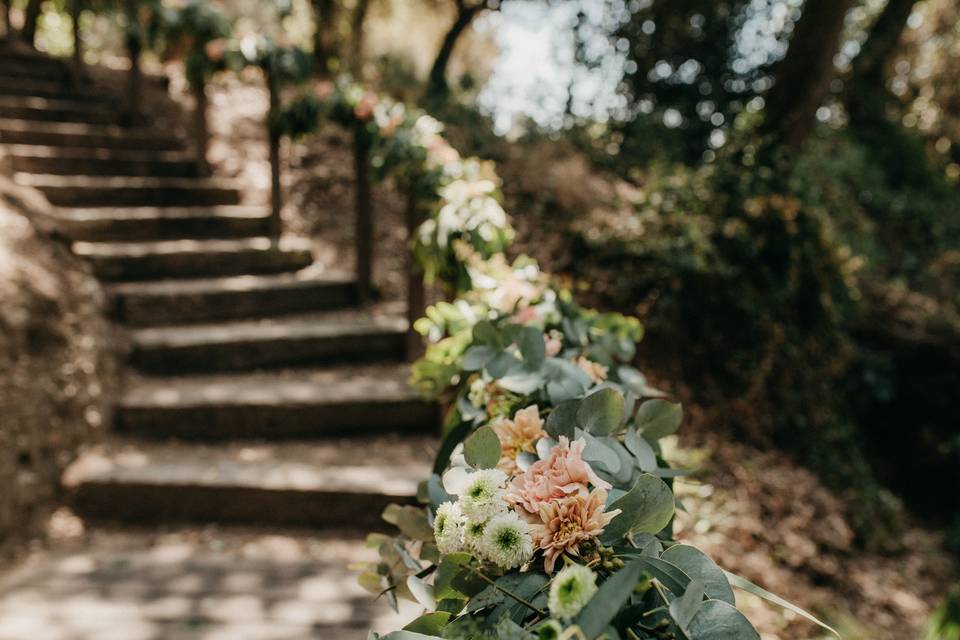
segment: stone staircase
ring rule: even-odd
[[[267,238],[268,211],[248,204],[241,185],[232,180],[203,176],[186,145],[173,134],[146,126],[120,126],[120,101],[91,87],[76,89],[64,64],[36,53],[0,49],[0,159],[19,184],[37,189],[58,209],[62,229],[105,286],[120,346],[128,364],[108,441],[84,453],[66,472],[64,482],[73,509],[96,528],[108,531],[120,525],[242,524],[258,527],[309,527],[293,535],[308,536],[315,529],[364,531],[375,526],[386,503],[410,499],[426,472],[437,408],[422,401],[408,388],[404,351],[405,320],[358,307],[353,274],[328,272],[313,263],[310,242],[300,238]],[[229,638],[348,637],[311,619],[307,627],[276,626],[282,633],[258,635],[241,631]],[[208,637],[174,630],[178,620],[162,619],[163,634],[143,638]],[[66,632],[48,637],[81,638],[87,635]],[[0,594],[0,630],[5,608]]]

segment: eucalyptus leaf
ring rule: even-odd
[[[493,347],[488,345],[473,345],[464,354],[461,366],[464,371],[479,371],[500,352]]]
[[[760,636],[746,617],[734,606],[719,600],[706,600],[702,605],[687,627],[686,632],[690,640],[759,640]]]
[[[406,584],[411,593],[418,603],[426,609],[432,612],[436,607],[436,601],[434,595],[434,587],[415,575],[411,575],[407,577]]]
[[[393,632],[381,637],[380,640],[443,640],[441,637],[433,635],[426,635],[418,632],[401,630]]]
[[[576,439],[584,438],[586,444],[582,453],[582,458],[593,465],[596,465],[611,474],[615,474],[619,472],[621,463],[620,458],[617,453],[600,440],[590,434],[585,432],[578,428],[575,432]]]
[[[590,386],[592,381],[586,373],[573,363],[567,360],[558,358],[546,358],[542,370],[544,377],[547,381],[546,390],[551,401],[555,404],[582,396]]]
[[[653,442],[676,432],[682,420],[682,408],[680,404],[670,402],[660,399],[652,399],[641,404],[636,417],[636,427],[646,440]]]
[[[629,492],[611,505],[609,510],[618,509],[623,511],[606,526],[601,539],[607,543],[615,542],[631,533],[646,533],[655,534],[668,525],[675,511],[674,496],[669,487],[661,480],[650,474],[642,474]]]
[[[635,429],[630,428],[626,432],[624,439],[624,444],[630,453],[635,457],[638,468],[645,472],[652,472],[658,468],[657,457],[652,447],[645,439],[641,438]]]
[[[501,444],[499,438],[491,427],[485,426],[477,430],[464,441],[464,455],[468,464],[477,469],[490,469],[495,467],[501,458]]]
[[[673,600],[669,606],[670,615],[681,628],[685,631],[698,611],[703,601],[704,593],[704,587],[703,583],[697,580],[692,580],[682,596]]]
[[[732,605],[737,604],[731,587],[722,569],[705,554],[697,548],[687,544],[676,544],[662,553],[661,559],[679,567],[694,580],[698,580],[703,583],[706,596],[712,599],[720,600]]]
[[[830,632],[838,638],[842,637],[837,631],[813,615],[803,609],[776,595],[769,592],[748,580],[730,572],[724,571],[727,578],[733,586],[748,592],[779,606],[785,608]]]
[[[539,370],[542,366],[546,356],[545,351],[545,341],[543,332],[537,328],[531,327],[524,327],[521,332],[518,344],[523,360],[525,368],[532,371]]]
[[[567,400],[556,405],[548,415],[545,421],[545,429],[548,434],[556,440],[562,435],[570,439],[574,439],[576,424],[576,415],[579,404],[578,400]]]
[[[501,349],[506,346],[503,341],[499,332],[489,320],[481,320],[474,325],[472,332],[474,343],[494,347]]]
[[[544,384],[544,377],[537,371],[532,371],[528,370],[522,366],[514,366],[502,377],[498,381],[498,385],[504,389],[520,395],[530,395],[538,389]]]
[[[403,630],[420,633],[435,635],[441,633],[443,629],[448,623],[451,617],[450,612],[436,612],[424,614],[403,627]]]
[[[611,388],[603,388],[588,395],[580,402],[576,415],[577,425],[592,434],[600,436],[615,433],[620,427],[624,418],[625,403],[623,395]]]
[[[505,376],[510,369],[518,362],[516,357],[510,351],[504,351],[499,353],[485,364],[484,370],[492,379],[497,380]]]
[[[631,596],[643,570],[643,566],[638,560],[627,564],[601,584],[597,592],[586,605],[574,621],[582,630],[585,637],[590,638],[595,638],[608,626]]]

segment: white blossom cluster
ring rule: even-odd
[[[529,524],[510,509],[504,499],[507,475],[498,469],[485,469],[466,474],[459,483],[457,502],[446,502],[438,508],[434,522],[434,531],[439,551],[443,554],[465,551],[505,569],[511,569],[523,565],[533,557],[534,549]]]

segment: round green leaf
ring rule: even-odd
[[[596,435],[607,435],[616,431],[620,426],[623,420],[625,404],[623,394],[611,388],[603,388],[589,395],[581,401],[576,414],[577,424],[590,433]]]
[[[489,469],[494,468],[501,458],[501,444],[498,437],[492,428],[485,425],[469,436],[464,443],[464,455],[468,464],[475,468],[482,469]]]
[[[746,617],[735,607],[725,602],[718,600],[706,600],[702,605],[687,627],[687,634],[690,640],[759,640],[760,636]]]
[[[687,544],[678,544],[669,548],[661,555],[662,559],[679,567],[694,580],[698,580],[703,583],[705,593],[708,598],[724,601],[732,605],[736,604],[732,589],[722,569],[711,559],[697,548]]]
[[[621,539],[629,533],[657,533],[669,524],[675,509],[675,501],[672,491],[662,480],[650,474],[642,474],[629,492],[611,504],[607,510],[622,509],[621,513],[608,524],[602,536],[603,541],[609,543]]]
[[[652,442],[676,432],[682,420],[682,408],[680,404],[658,399],[653,399],[643,403],[639,408],[636,419],[636,427],[647,440]]]

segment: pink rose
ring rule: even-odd
[[[610,484],[598,477],[587,462],[582,459],[582,454],[587,442],[581,438],[571,443],[565,436],[560,436],[560,442],[553,449],[547,459],[535,462],[526,472],[514,478],[507,490],[506,500],[516,507],[520,507],[531,516],[538,516],[543,506],[559,499],[574,495],[585,497],[589,494],[589,485],[607,490],[611,488]]]

